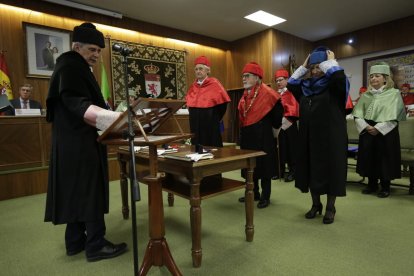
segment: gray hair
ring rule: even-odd
[[[77,46],[82,47],[86,45],[86,43],[78,42],[72,42],[72,50],[75,50],[76,45]]]
[[[210,67],[204,64],[198,64],[200,65],[205,69],[209,70],[207,72],[208,75],[210,75],[211,71]]]

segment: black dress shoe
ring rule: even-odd
[[[384,198],[389,197],[390,193],[390,191],[388,190],[381,190],[377,195],[377,197],[382,198]]]
[[[323,224],[332,224],[334,222],[334,218],[336,213],[336,210],[334,206],[332,209],[328,209],[327,207],[325,214],[323,218]]]
[[[66,250],[67,257],[68,256],[73,256],[81,252],[85,249],[84,247],[80,247],[80,248],[70,250]]]
[[[268,207],[270,203],[270,200],[265,200],[263,199],[259,201],[257,205],[257,207],[261,209],[264,208]]]
[[[259,201],[260,199],[260,194],[255,194],[254,197],[254,201]],[[237,200],[241,203],[244,203],[245,201],[245,197],[241,197]]]
[[[285,177],[284,181],[287,182],[291,182],[295,180],[294,175],[293,174],[289,174]]]
[[[377,188],[368,186],[367,188],[366,186],[366,188],[362,190],[362,194],[371,194],[377,192]]]
[[[311,209],[305,214],[305,218],[310,219],[311,219],[315,218],[317,213],[319,213],[320,216],[322,213],[323,206],[321,202],[320,204],[316,205],[312,205]]]
[[[126,252],[127,247],[127,243],[114,244],[107,242],[108,243],[99,250],[94,252],[88,252],[86,253],[87,261],[91,262],[98,261],[103,259],[107,259],[116,257]]]

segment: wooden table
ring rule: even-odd
[[[215,159],[192,162],[158,157],[158,170],[167,174],[166,178],[163,180],[162,189],[169,192],[169,205],[173,205],[173,199],[172,194],[180,196],[190,201],[190,216],[192,239],[192,258],[194,267],[200,267],[202,258],[201,239],[201,200],[210,197],[243,188],[245,188],[245,197],[246,195],[245,208],[246,221],[245,228],[246,240],[250,242],[253,241],[254,232],[253,217],[253,172],[256,162],[256,157],[266,154],[260,151],[244,150],[232,148],[220,148],[213,152]],[[128,171],[129,153],[127,149],[120,148],[118,152],[118,161],[120,162],[121,176],[122,212],[125,219],[129,218],[128,195]],[[247,169],[247,178],[246,183],[239,181],[223,178],[219,181],[214,175],[243,168]],[[148,175],[148,155],[144,153],[136,153],[136,169],[138,177]],[[190,146],[183,146],[178,150],[183,151],[190,151]]]

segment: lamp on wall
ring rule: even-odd
[[[64,0],[42,0],[44,1],[53,3],[82,10],[100,14],[109,16],[122,19],[123,15],[122,14],[112,11],[99,8],[86,5],[70,1]]]

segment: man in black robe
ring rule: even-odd
[[[276,91],[280,94],[284,112],[282,120],[282,125],[279,131],[277,138],[279,149],[280,177],[285,175],[284,182],[290,182],[294,180],[296,161],[295,163],[298,134],[298,127],[297,122],[299,115],[299,105],[292,93],[286,88],[289,75],[288,71],[284,69],[280,69],[275,72],[274,79],[278,90]],[[286,164],[287,165],[289,172],[285,174]]]
[[[49,179],[46,206],[45,221],[50,221],[55,224],[66,224],[65,240],[67,256],[71,256],[79,253],[85,249],[87,261],[97,261],[103,259],[115,257],[125,252],[127,247],[126,243],[114,244],[105,239],[105,227],[104,214],[108,212],[109,206],[109,185],[106,147],[97,142],[98,129],[105,130],[121,113],[105,110],[106,106],[99,86],[90,68],[99,60],[101,49],[105,47],[103,34],[91,23],[84,23],[74,28],[72,50],[63,54],[59,57],[51,79],[47,101],[47,121],[52,123],[52,144],[49,171]]]
[[[263,74],[263,70],[260,65],[254,62],[250,62],[243,67],[242,75],[243,85],[245,89],[242,97],[239,102],[238,107],[240,123],[240,148],[244,149],[265,151],[266,155],[257,158],[253,176],[254,186],[253,190],[255,201],[259,201],[257,207],[261,209],[268,207],[270,203],[271,187],[271,178],[277,175],[277,163],[276,147],[274,141],[273,128],[278,129],[281,125],[283,114],[283,108],[280,95],[272,89],[262,82]],[[259,193],[259,179],[263,191]],[[244,202],[246,197],[241,197],[238,202]]]

